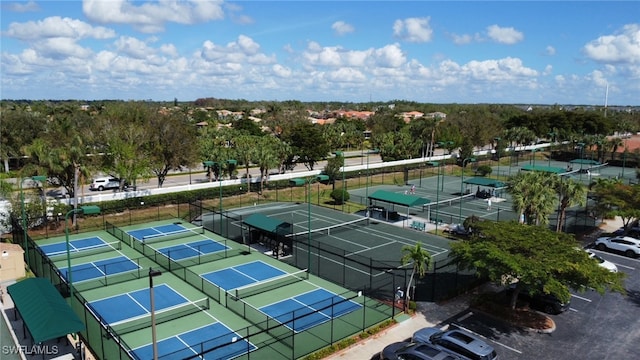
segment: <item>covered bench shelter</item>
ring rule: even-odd
[[[495,193],[494,189],[503,188],[507,185],[504,182],[494,179],[483,177],[474,177],[463,180],[464,185],[475,185],[479,187],[476,193],[476,197],[484,199],[492,197]],[[480,186],[492,188],[492,191],[480,190]],[[470,194],[472,191],[465,187],[464,194]]]
[[[572,165],[580,165],[580,170],[585,169],[590,169],[595,167],[599,167],[606,164],[601,163],[598,161],[591,159],[575,159],[568,162]]]
[[[367,200],[369,204],[368,209],[372,210],[376,209],[373,205],[374,202],[384,202],[392,205],[392,210],[396,204],[398,205],[407,207],[407,218],[409,218],[409,212],[411,207],[421,206],[430,202],[430,200],[422,197],[412,195],[396,193],[396,192],[382,190],[378,190],[371,194],[370,194]],[[394,211],[385,211],[385,215],[386,221],[395,220],[397,220],[393,218],[398,216],[398,213]]]
[[[34,344],[41,344],[47,341],[57,339],[66,341],[67,334],[75,334],[85,330],[85,325],[75,313],[47,278],[30,278],[18,282],[6,288],[15,306],[17,320],[18,313],[23,321],[23,339],[29,332]]]
[[[259,242],[264,244],[272,250],[272,254],[278,258],[281,256],[289,254],[292,248],[292,239],[285,236],[292,233],[292,224],[281,220],[257,213],[258,214],[253,214],[243,220],[243,223],[258,231],[250,232],[250,238],[249,243]],[[253,237],[255,232],[256,238]]]
[[[551,173],[560,175],[565,173],[568,172],[567,169],[559,167],[539,166],[529,165],[525,165],[521,167],[521,170],[526,171],[533,171]]]

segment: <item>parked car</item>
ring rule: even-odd
[[[611,234],[614,236],[629,236],[635,238],[640,238],[640,224],[636,223],[626,229],[622,227],[616,230]]]
[[[380,359],[385,360],[464,360],[464,359],[447,351],[426,343],[396,342],[385,347],[380,354]]]
[[[101,191],[111,189],[118,189],[120,186],[120,179],[112,177],[100,177],[92,180],[91,185],[90,183],[89,189],[93,191]]]
[[[542,311],[548,314],[559,314],[569,309],[570,305],[570,300],[565,303],[560,300],[553,294],[547,294],[541,291],[535,292],[530,291],[528,288],[523,288],[518,295],[519,300],[527,302],[530,308]],[[507,296],[512,296],[514,290],[516,285],[512,284],[506,291]]]
[[[595,246],[597,249],[602,251],[607,250],[612,250],[620,252],[624,254],[629,257],[635,257],[640,256],[640,240],[627,236],[616,236],[612,237],[602,237],[598,238],[595,242]]]
[[[468,332],[459,329],[445,330],[435,327],[427,327],[415,332],[412,337],[412,341],[419,343],[425,343],[434,345],[439,348],[445,349],[460,355],[465,359],[478,360],[493,360],[497,359],[497,353],[493,347],[478,337]]]
[[[589,257],[597,261],[600,266],[612,272],[618,272],[617,266],[613,263],[604,259],[596,254],[592,251],[588,250],[586,250],[589,255]]]
[[[461,224],[449,224],[451,225],[446,225],[443,230],[444,232],[448,232],[454,234],[464,236],[470,235],[470,231],[469,231]]]

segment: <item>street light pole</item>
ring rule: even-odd
[[[162,275],[161,271],[150,268],[149,271],[149,275],[150,301],[151,324],[152,336],[153,359],[156,360],[158,359],[158,354],[156,332],[155,313],[154,294],[153,277],[156,277]]]
[[[310,177],[307,181],[307,192],[308,214],[307,224],[308,228],[307,239],[308,247],[308,267],[307,272],[311,274],[311,218],[311,183],[314,177]]]
[[[99,214],[101,211],[100,207],[96,206],[81,206],[81,207],[73,209],[68,212],[65,217],[65,234],[66,244],[67,266],[67,282],[69,287],[70,301],[70,305],[73,300],[73,284],[72,277],[71,260],[70,251],[69,234],[68,219],[71,214],[84,214],[88,215],[93,214]]]
[[[440,174],[440,163],[437,163],[437,176],[436,197],[436,205],[435,224],[435,228],[436,234],[437,236],[439,217],[439,202]]]
[[[463,191],[464,175],[465,165],[467,161],[471,162],[475,161],[475,158],[465,158],[462,163],[462,170],[460,194],[459,211],[459,220],[462,224],[462,197],[464,196]]]
[[[28,238],[27,224],[25,204],[25,200],[23,188],[23,184],[24,180],[30,179],[34,181],[45,181],[47,176],[41,175],[39,176],[33,176],[29,178],[21,178],[19,186],[21,202],[22,221],[23,233],[24,251],[24,255],[25,263],[29,264],[28,263],[28,243],[27,236]],[[46,204],[45,206],[45,213],[46,211]]]
[[[367,158],[366,179],[366,188],[365,195],[366,209],[367,218],[369,215],[369,201],[368,197],[369,189],[369,179],[370,175],[369,170],[369,156],[372,151],[377,154],[380,151],[377,149],[372,149],[374,150],[369,150],[367,153]]]

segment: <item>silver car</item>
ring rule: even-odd
[[[595,242],[595,246],[597,249],[602,251],[607,250],[612,250],[623,253],[629,257],[636,257],[640,256],[640,240],[627,236],[618,236],[616,237],[602,237],[598,238]]]
[[[465,359],[478,360],[497,360],[497,354],[493,347],[478,337],[465,331],[457,329],[449,330],[445,331],[435,327],[428,327],[417,331],[413,334],[412,341],[431,344],[463,356]]]

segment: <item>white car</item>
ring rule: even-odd
[[[595,247],[599,250],[603,251],[608,249],[609,250],[613,250],[624,253],[627,257],[636,257],[640,256],[640,240],[627,236],[619,236],[615,237],[602,237],[598,238],[595,242]]]
[[[589,255],[589,257],[597,261],[600,266],[610,271],[615,273],[618,272],[617,266],[613,263],[604,259],[593,252],[589,250],[585,250]]]

